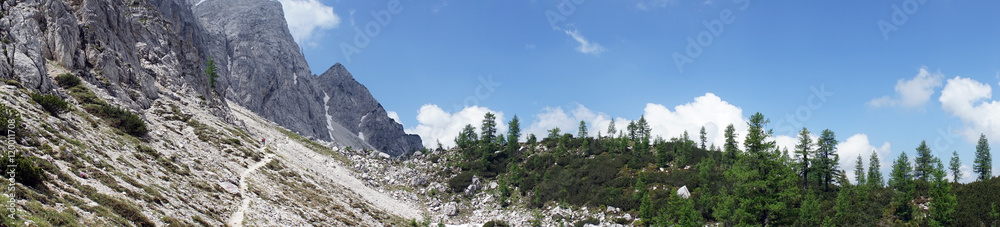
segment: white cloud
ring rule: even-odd
[[[403,124],[399,117],[398,113],[393,111],[388,111],[387,109],[386,113],[387,112],[388,117],[394,120],[398,123]]]
[[[535,134],[538,139],[542,139],[548,135],[548,130],[558,127],[562,133],[570,133],[576,135],[578,131],[580,120],[587,122],[588,136],[596,136],[600,131],[602,135],[606,135],[607,129],[610,124],[612,118],[606,114],[602,113],[595,113],[582,105],[578,104],[570,113],[565,112],[562,107],[544,107],[540,113],[536,114],[536,120],[529,125],[523,132],[522,141],[529,134]],[[619,117],[616,121],[616,130],[624,130],[628,120]]]
[[[651,128],[653,137],[659,136],[666,139],[681,136],[684,131],[688,132],[690,138],[697,141],[700,130],[704,125],[706,129],[706,136],[709,144],[720,146],[724,143],[724,130],[727,125],[733,124],[737,133],[737,139],[742,145],[742,139],[747,127],[740,108],[732,105],[711,93],[707,93],[703,96],[697,97],[692,102],[676,106],[672,110],[663,105],[651,103],[647,104],[644,110],[644,115]],[[629,119],[618,117],[614,118],[604,113],[591,111],[581,104],[568,113],[560,107],[546,107],[536,115],[536,120],[526,129],[524,134],[533,133],[540,138],[546,137],[548,130],[556,127],[560,128],[562,132],[575,134],[581,120],[588,122],[589,136],[596,136],[599,131],[605,136],[612,119],[615,119],[616,128],[619,132],[625,130],[629,122],[638,119]]]
[[[647,104],[644,114],[652,129],[652,134],[666,138],[678,137],[687,131],[690,138],[697,141],[701,127],[705,127],[709,145],[714,143],[717,147],[724,145],[724,130],[727,125],[733,124],[737,134],[737,140],[741,145],[747,128],[746,120],[743,116],[742,109],[728,103],[712,93],[706,93],[705,95],[695,98],[693,102],[675,106],[673,111],[660,104]]]
[[[899,106],[907,108],[920,108],[929,100],[937,88],[941,87],[944,76],[939,72],[932,73],[928,71],[926,67],[922,67],[914,78],[910,79],[899,79],[895,85],[896,97],[885,96],[873,99],[867,103],[871,107],[882,107]]]
[[[282,4],[284,13],[290,32],[296,41],[301,44],[308,43],[310,39],[314,37],[314,32],[321,30],[330,29],[338,27],[341,21],[340,17],[334,13],[333,8],[322,3],[316,0],[278,0]]]
[[[506,133],[507,129],[503,113],[491,110],[489,108],[476,106],[467,107],[456,113],[450,113],[446,112],[436,105],[430,104],[426,104],[419,109],[417,116],[418,123],[415,127],[404,130],[409,134],[416,134],[420,136],[425,147],[432,148],[437,148],[437,141],[440,141],[446,148],[455,146],[454,139],[467,124],[474,125],[478,134],[484,115],[488,112],[493,112],[496,116],[498,133]]]
[[[659,8],[663,8],[669,5],[675,5],[680,1],[676,0],[641,0],[636,3],[636,8],[640,9],[641,10],[650,10]],[[710,3],[710,1],[706,1],[706,5]]]
[[[591,54],[597,56],[606,51],[607,49],[599,44],[595,42],[591,42],[586,39],[582,34],[580,34],[578,30],[567,30],[569,29],[563,31],[570,36],[580,44],[577,48],[578,51],[585,54]]]
[[[867,135],[865,134],[856,134],[837,144],[837,153],[840,158],[840,168],[846,172],[847,176],[852,182],[857,183],[854,171],[857,157],[860,155],[864,163],[864,168],[867,174],[871,154],[874,150],[877,154],[880,161],[880,167],[886,170],[894,159],[890,160],[891,150],[891,144],[888,142],[883,142],[882,145],[877,147],[871,144]]]
[[[986,135],[992,141],[996,141],[1000,140],[1000,101],[991,99],[992,92],[989,84],[982,83],[969,78],[955,77],[948,80],[942,91],[939,100],[942,104],[942,109],[963,121],[965,127],[958,131],[970,142],[977,141],[981,133]]]

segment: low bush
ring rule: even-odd
[[[127,110],[121,108],[108,105],[90,105],[83,107],[89,112],[108,121],[109,125],[131,135],[140,137],[145,135],[148,131],[145,123],[143,119],[137,115]]]
[[[43,109],[53,115],[57,115],[69,109],[69,104],[58,96],[54,95],[46,95],[35,93],[30,94],[31,99],[43,107]]]
[[[42,169],[38,168],[32,158],[26,157],[20,154],[16,154],[14,159],[15,159],[16,168],[15,169],[16,173],[15,180],[20,183],[27,186],[35,188],[40,185],[44,181],[46,180],[46,176]]]
[[[487,222],[482,226],[485,227],[507,227],[511,226],[506,222],[504,221],[494,220],[490,220],[492,221]]]
[[[68,89],[69,88],[75,87],[81,84],[81,80],[76,76],[74,74],[68,73],[64,73],[66,74],[61,74],[59,75],[55,78],[59,85],[64,88]]]
[[[13,132],[16,140],[19,140],[24,137],[26,132],[25,127],[18,111],[14,109],[3,104],[0,104],[0,130],[0,135],[3,135],[5,138],[11,132]]]
[[[461,192],[470,185],[473,177],[473,173],[469,172],[463,172],[452,178],[448,182],[449,186],[453,192]]]

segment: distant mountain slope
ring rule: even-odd
[[[396,157],[422,148],[419,136],[405,134],[400,124],[389,119],[384,110],[365,87],[353,79],[352,75],[339,63],[318,77],[312,74],[304,58],[289,31],[279,2],[263,0],[206,0],[191,6],[193,11],[210,35],[207,53],[214,56],[227,89],[225,93],[228,98],[269,119],[302,135],[325,141],[331,141],[342,147],[351,146],[357,149],[374,149]]]

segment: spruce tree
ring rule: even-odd
[[[960,169],[961,167],[961,162],[959,157],[957,151],[953,151],[953,156],[950,161],[949,170],[950,170],[953,177],[953,180],[956,184],[958,181],[962,176],[963,175]]]
[[[917,153],[917,157],[915,159],[915,164],[913,173],[915,178],[925,181],[927,181],[931,174],[932,173],[933,165],[932,161],[934,157],[931,153],[931,149],[926,145],[926,141],[921,141],[920,145],[916,149]]]
[[[889,181],[889,186],[894,189],[895,193],[893,197],[892,206],[895,206],[895,215],[900,219],[904,221],[909,221],[912,217],[911,207],[909,205],[913,195],[914,186],[912,169],[907,156],[904,151],[894,163]]]
[[[976,147],[976,158],[974,164],[973,171],[978,175],[977,180],[986,180],[992,178],[992,164],[991,153],[989,145],[985,134],[981,134]]]
[[[519,118],[515,114],[511,121],[508,122],[507,143],[507,154],[515,154],[520,148],[519,137],[521,136]]]
[[[807,189],[810,170],[812,168],[810,165],[810,156],[814,153],[813,146],[813,142],[808,129],[804,128],[800,132],[798,136],[799,142],[796,146],[796,150],[795,151],[798,156],[799,161],[798,166],[802,180],[802,185],[803,189]]]
[[[856,177],[857,185],[861,186],[862,185],[866,185],[866,180],[864,171],[863,160],[861,155],[860,154],[857,158],[854,173]]]
[[[723,148],[729,157],[730,164],[735,161],[737,157],[737,153],[739,153],[738,143],[736,140],[736,134],[735,129],[733,124],[729,124],[726,128],[724,133],[725,141],[724,148]]]
[[[781,220],[785,220],[792,210],[788,209],[797,196],[796,175],[788,165],[783,160],[781,152],[775,148],[774,141],[770,140],[771,130],[764,129],[769,121],[759,112],[750,117],[748,124],[749,128],[744,143],[746,152],[740,155],[740,160],[735,163],[734,167],[727,170],[725,174],[729,180],[733,183],[732,192],[736,210],[726,212],[728,216],[727,224],[789,225],[792,223],[776,223]]]
[[[587,126],[585,121],[581,120],[579,124],[577,136],[580,139],[587,139],[585,138],[589,135],[588,133]]]
[[[839,156],[836,149],[837,142],[834,132],[826,128],[821,134],[817,142],[818,144],[815,166],[818,182],[825,187],[825,190],[829,191],[829,186],[836,178],[840,171],[839,166]]]
[[[881,173],[880,166],[880,161],[876,152],[873,150],[869,163],[868,176],[866,180],[868,185],[872,188],[879,188],[883,187],[883,177]]]
[[[706,130],[704,126],[702,126],[700,130],[700,146],[702,150],[706,150],[707,148],[706,144],[707,142],[707,134]]]
[[[933,158],[932,163],[933,168],[931,170],[931,190],[930,195],[933,200],[930,205],[931,221],[931,226],[951,226],[957,203],[957,199],[951,190],[951,183],[948,182],[946,178],[947,174],[941,161],[937,158]]]

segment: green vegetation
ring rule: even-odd
[[[38,168],[35,162],[36,158],[30,158],[25,156],[18,152],[14,157],[14,161],[16,166],[14,170],[16,174],[15,178],[16,182],[35,188],[39,187],[47,178],[42,169]],[[3,160],[7,160],[8,157],[5,156]]]
[[[59,85],[60,86],[67,89],[74,87],[75,87],[81,84],[81,81],[78,77],[73,74],[69,73],[64,73],[66,74],[61,74],[59,75],[55,78]]]
[[[27,132],[25,128],[24,123],[20,116],[20,113],[16,110],[3,104],[0,104],[0,130],[0,135],[3,135],[6,139],[9,135],[13,131],[15,140],[19,141],[23,138],[26,138],[26,134]]]
[[[53,115],[57,115],[65,111],[69,108],[69,104],[56,95],[44,95],[36,93],[30,94],[31,99],[43,107],[43,109]]]
[[[148,130],[143,119],[137,115],[127,110],[121,108],[108,105],[92,105],[84,107],[88,112],[106,120],[109,124],[111,126],[131,135],[139,137],[145,136]]]
[[[904,151],[894,162],[887,184],[882,175],[878,155],[873,152],[869,158],[854,157],[856,182],[849,181],[845,170],[841,169],[835,132],[824,129],[816,140],[810,138],[808,129],[802,128],[795,151],[779,149],[773,141],[767,118],[758,112],[750,117],[746,133],[737,132],[732,124],[725,128],[725,145],[706,144],[705,133],[699,132],[697,143],[685,133],[670,139],[652,138],[649,126],[644,117],[629,123],[625,130],[618,130],[612,125],[604,136],[591,137],[585,133],[588,125],[583,121],[574,136],[554,127],[542,141],[528,134],[526,142],[521,142],[519,119],[511,120],[507,135],[497,135],[495,115],[487,114],[478,130],[467,124],[455,139],[454,158],[448,158],[451,168],[459,168],[458,172],[447,171],[449,192],[460,193],[470,184],[473,176],[498,183],[497,192],[505,205],[507,201],[537,208],[556,203],[577,206],[600,207],[613,206],[638,216],[642,221],[622,223],[643,226],[698,226],[717,222],[725,226],[968,226],[995,225],[1000,216],[989,207],[1000,207],[1000,196],[995,189],[1000,187],[1000,178],[987,178],[967,185],[946,181],[947,176],[962,176],[955,167],[962,165],[955,157],[947,165],[923,143],[916,147],[917,159],[910,159]],[[684,185],[691,191],[691,199],[679,198],[675,190]],[[988,147],[980,146],[980,156],[988,158]],[[735,138],[742,133],[746,139],[740,143]],[[591,223],[584,220],[574,224]]]
[[[98,97],[91,91],[81,84],[76,76],[71,74],[64,74],[57,77],[57,81],[60,81],[60,86],[69,87],[70,84],[76,84],[69,88],[69,92],[83,107],[87,112],[103,119],[112,127],[120,130],[125,133],[138,137],[145,136],[148,130],[144,121],[140,116],[125,109],[111,105]],[[66,81],[64,84],[62,81]]]
[[[216,79],[218,76],[217,68],[216,68],[214,59],[215,58],[210,56],[209,59],[206,64],[207,64],[206,71],[206,75],[208,75],[210,86],[211,88],[215,88]]]

